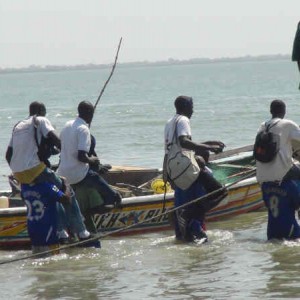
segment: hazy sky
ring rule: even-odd
[[[167,60],[168,58],[183,59],[206,57],[210,58],[268,54],[290,54],[297,24],[300,19],[300,0],[0,0],[0,67],[21,67],[33,64],[42,65],[51,65],[55,64],[64,65],[94,63],[109,63],[113,62],[119,39],[123,36],[123,41],[118,62]]]

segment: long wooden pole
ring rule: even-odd
[[[94,110],[95,110],[99,102],[101,97],[103,94],[105,89],[113,74],[115,69],[119,53],[119,52],[121,45],[122,41],[122,37],[121,36],[117,50],[116,57],[115,55],[115,60],[110,74],[103,87],[100,93],[94,106]]]

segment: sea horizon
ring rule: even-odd
[[[143,60],[145,61],[123,62],[118,62],[118,68],[139,67],[144,67],[182,65],[212,64],[218,63],[231,62],[231,63],[238,62],[276,61],[283,60],[291,60],[291,54],[268,54],[266,55],[248,55],[233,57],[205,58],[207,57],[200,58],[182,59],[169,58],[168,60],[151,61]],[[18,67],[0,67],[0,74],[15,73],[47,72],[50,71],[67,71],[102,69],[110,68],[114,63],[105,64],[101,64],[89,63],[87,64],[57,65],[39,65],[33,64],[28,66]]]

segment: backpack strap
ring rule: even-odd
[[[14,126],[12,132],[13,135],[13,131],[14,133],[16,126],[22,121],[18,121]]]
[[[32,120],[34,127],[34,136],[37,147],[39,148],[40,145],[38,141],[37,130],[39,123],[39,121],[35,118],[38,116],[34,115],[32,119]],[[16,127],[20,122],[21,124],[21,121],[17,122],[14,126],[12,132],[12,136],[14,132]]]
[[[172,144],[175,139],[175,141],[176,145],[178,140],[177,135],[177,126],[179,121],[181,117],[180,115],[176,120],[175,123],[174,128],[175,126],[172,140]]]
[[[170,147],[170,146],[174,144],[175,141],[176,145],[178,140],[177,137],[177,125],[181,116],[177,117],[177,118],[174,125],[174,130],[172,138],[171,143],[170,142],[167,146],[168,151]]]
[[[32,120],[34,127],[34,136],[36,144],[39,150],[40,145],[38,141],[37,129],[39,124],[39,123],[37,119],[37,115],[34,115],[32,119]]]
[[[266,132],[269,132],[269,130],[280,122],[281,120],[280,119],[278,120],[272,124],[271,123],[267,125],[267,122],[265,122]]]

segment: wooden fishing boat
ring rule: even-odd
[[[115,167],[105,176],[109,183],[125,188],[131,192],[137,192],[138,196],[129,195],[122,199],[122,207],[114,209],[108,213],[93,216],[93,221],[98,231],[108,234],[117,235],[125,235],[142,234],[148,232],[162,231],[171,229],[168,214],[161,214],[173,208],[174,198],[173,190],[167,193],[164,200],[164,194],[156,194],[151,188],[146,188],[146,185],[151,186],[151,182],[157,179],[161,174],[161,170],[156,169]],[[245,179],[245,174],[254,169],[254,162],[251,151],[252,146],[248,146],[228,151],[217,155],[212,155],[209,166],[213,171],[216,177],[225,185],[229,185],[228,192],[228,196],[216,207],[207,213],[206,221],[210,222],[257,210],[264,206],[260,188],[256,180],[255,176]],[[0,208],[0,248],[6,248],[11,249],[15,247],[24,247],[30,245],[30,241],[28,235],[26,225],[26,207],[22,206],[22,200],[17,197],[9,196],[9,208]]]

